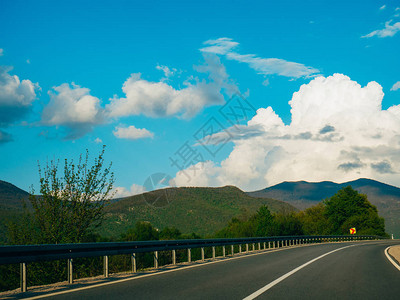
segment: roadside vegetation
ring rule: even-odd
[[[365,195],[359,193],[349,186],[338,191],[335,195],[312,207],[300,212],[289,210],[273,212],[264,204],[253,215],[245,214],[230,220],[225,227],[212,234],[201,236],[195,233],[189,234],[182,234],[178,227],[157,228],[149,222],[138,221],[117,238],[113,238],[101,236],[96,229],[100,226],[104,216],[104,207],[112,196],[111,192],[114,179],[110,165],[104,168],[104,149],[94,161],[93,165],[89,165],[89,153],[80,158],[77,164],[65,160],[63,176],[58,175],[58,162],[48,163],[42,171],[39,165],[40,183],[40,196],[30,196],[29,201],[33,209],[25,209],[24,216],[8,225],[8,240],[10,244],[45,244],[124,241],[163,240],[209,238],[229,238],[298,235],[349,235],[349,228],[356,227],[358,235],[373,235],[386,236],[384,219],[379,217],[376,207],[371,204]],[[47,284],[67,280],[67,265],[65,260],[28,264],[28,286]],[[74,273],[77,278],[96,276],[102,274],[103,261],[101,257],[95,258],[74,259]],[[14,289],[19,286],[19,265],[0,266],[0,291]],[[131,263],[129,255],[110,256],[110,272],[118,272],[129,271]],[[137,258],[137,269],[150,268],[153,264],[153,253],[138,253]],[[170,263],[172,258],[170,252],[160,252],[159,265]],[[187,250],[177,250],[177,261],[187,261]],[[200,249],[192,249],[192,260],[200,259]],[[210,256],[211,249],[206,249],[206,256]]]

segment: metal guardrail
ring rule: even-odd
[[[67,259],[68,273],[68,282],[73,283],[73,258],[104,256],[104,276],[109,277],[108,266],[108,256],[122,254],[130,254],[132,259],[132,272],[136,272],[136,253],[150,252],[154,252],[154,267],[158,269],[158,251],[172,251],[172,264],[176,264],[176,250],[183,249],[188,249],[188,262],[191,262],[191,248],[201,248],[201,261],[205,259],[204,247],[212,247],[212,258],[215,258],[215,247],[222,246],[223,257],[227,256],[225,246],[231,246],[231,255],[234,255],[234,245],[240,245],[238,253],[242,252],[242,245],[246,245],[246,252],[249,252],[249,245],[252,245],[253,251],[260,250],[306,244],[326,242],[338,242],[383,239],[382,237],[369,235],[361,236],[337,236],[321,235],[319,236],[288,236],[245,238],[215,239],[168,240],[125,242],[97,243],[66,244],[44,245],[32,245],[0,246],[0,264],[14,264],[19,263],[21,272],[21,292],[27,291],[26,274],[26,264],[33,262]]]

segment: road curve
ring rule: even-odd
[[[167,273],[160,273],[154,276],[144,277],[103,286],[48,297],[47,299],[194,299],[244,299],[280,278],[285,278],[257,296],[258,299],[400,299],[400,272],[387,259],[384,253],[385,248],[391,245],[400,244],[400,241],[373,241],[371,242],[341,243],[333,243],[289,248],[278,251],[266,251],[258,255],[247,256],[239,259],[228,259],[214,263]],[[304,266],[294,272],[299,266]]]

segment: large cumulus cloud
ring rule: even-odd
[[[201,111],[204,107],[223,104],[225,102],[224,97],[221,92],[223,89],[228,96],[238,89],[231,83],[224,67],[216,55],[206,53],[203,55],[205,62],[202,66],[195,66],[195,70],[200,73],[204,73],[208,74],[208,80],[201,80],[194,77],[190,78],[184,82],[185,88],[177,89],[165,82],[165,80],[154,82],[143,79],[140,73],[133,73],[124,83],[122,89],[126,97],[117,97],[111,98],[107,110],[109,117],[115,118],[138,115],[143,115],[154,118],[171,117],[178,117],[186,119],[191,118]]]
[[[9,126],[16,122],[21,121],[31,110],[32,104],[36,98],[36,91],[40,89],[39,85],[27,79],[22,80],[16,75],[11,75],[10,72],[13,68],[0,66],[0,128],[4,128]],[[0,143],[6,142],[12,140],[11,135],[3,131],[0,131]]]
[[[0,126],[6,126],[22,118],[26,113],[30,111],[32,103],[36,97],[35,89],[36,90],[40,87],[29,80],[22,80],[16,75],[10,75],[9,73],[13,68],[0,66]]]
[[[66,83],[55,87],[54,86],[52,91],[49,91],[50,101],[43,110],[42,115],[42,124],[49,126],[60,126],[68,129],[66,139],[77,139],[93,129],[94,126],[103,122],[104,120],[102,108],[100,106],[100,100],[96,97],[90,95],[90,90],[79,86],[73,83],[70,85]]]
[[[202,177],[193,177],[189,185],[202,185],[206,182],[210,182],[214,185],[234,184],[246,190],[254,190],[288,180],[304,180],[315,181],[330,180],[341,182],[361,177],[367,177],[391,183],[398,183],[400,167],[400,105],[393,106],[386,110],[382,110],[382,101],[384,94],[380,85],[373,81],[363,87],[343,74],[335,74],[328,77],[317,77],[294,93],[290,101],[292,120],[287,126],[274,111],[272,107],[260,108],[255,116],[247,123],[247,129],[257,130],[259,134],[252,134],[247,138],[242,137],[233,140],[234,148],[228,157],[220,163],[209,162],[203,165]],[[174,181],[179,185],[187,185],[187,179],[180,171]]]

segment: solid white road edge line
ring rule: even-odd
[[[277,284],[295,273],[310,264],[326,256],[338,251],[351,247],[355,246],[357,245],[349,245],[351,246],[347,246],[333,250],[309,261],[278,278],[250,295],[243,299],[244,300],[250,300],[254,299],[271,288]]]
[[[395,262],[388,253],[388,250],[393,246],[391,246],[387,247],[384,251],[384,252],[387,258],[393,265],[395,267],[400,271],[400,265],[399,267],[398,263]]]

